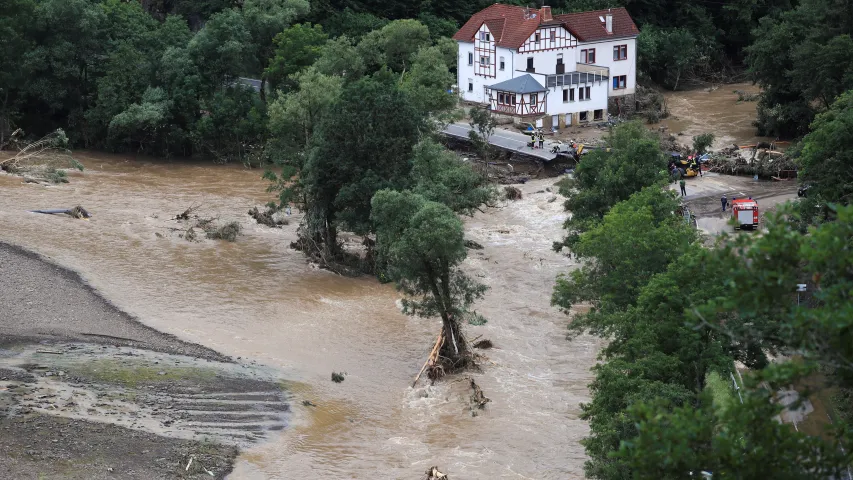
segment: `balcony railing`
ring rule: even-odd
[[[560,86],[565,86],[601,82],[607,82],[609,79],[609,69],[605,67],[600,67],[589,65],[577,64],[578,71],[555,75],[546,75],[546,88],[554,88]],[[584,71],[581,71],[582,66]]]

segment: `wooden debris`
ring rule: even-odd
[[[448,476],[438,470],[437,466],[433,466],[428,469],[425,473],[424,480],[449,480]]]
[[[512,186],[505,186],[504,189],[505,198],[508,200],[518,200],[522,199],[522,194],[521,190],[516,187]]]
[[[486,404],[490,402],[490,399],[484,396],[482,390],[475,382],[473,378],[470,378],[470,385],[472,392],[470,399],[473,414],[476,415],[475,407],[478,409],[485,409]]]
[[[441,368],[437,366],[438,356],[440,349],[444,342],[445,338],[444,332],[444,328],[443,326],[427,360],[418,374],[415,378],[412,385],[413,389],[422,374],[429,368]]]
[[[183,212],[175,216],[175,220],[189,220],[191,216],[200,206],[201,205],[192,205],[189,207]]]

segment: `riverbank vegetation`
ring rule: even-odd
[[[662,161],[663,152],[628,125],[616,126],[610,137],[651,149],[647,158],[629,157],[616,164],[601,163],[605,152],[590,155],[600,167],[593,176],[578,168],[578,179],[563,186],[568,206],[586,213],[566,223],[570,240],[555,245],[556,249],[568,246],[583,262],[582,267],[558,278],[552,302],[567,311],[581,303],[591,307],[588,313],[573,315],[569,338],[590,333],[608,341],[594,370],[590,402],[583,405],[583,417],[590,422],[590,436],[583,441],[589,458],[585,468],[587,477],[601,479],[698,478],[701,471],[716,477],[763,478],[838,478],[852,463],[853,427],[849,423],[853,368],[850,348],[853,256],[853,208],[848,187],[853,179],[847,166],[853,139],[853,122],[849,122],[849,94],[842,95],[826,113],[820,114],[800,146],[801,178],[815,189],[797,204],[783,207],[766,222],[769,230],[761,235],[723,236],[712,249],[705,248],[698,234],[678,215],[679,203],[653,175],[631,176],[639,164]],[[827,418],[816,419],[817,427],[806,434],[795,428],[801,402],[816,394],[837,399]],[[609,184],[619,171],[627,177],[622,191]],[[797,384],[797,392],[784,393]]]
[[[340,79],[348,83],[386,68],[399,75],[400,85],[418,106],[436,113],[452,103],[451,95],[436,95],[454,85],[455,43],[449,38],[472,14],[493,2],[382,2],[323,0],[142,0],[3,0],[0,27],[4,40],[0,54],[0,145],[19,127],[33,140],[58,128],[64,129],[73,148],[90,148],[168,156],[191,156],[257,165],[277,160],[281,148],[307,141],[323,99],[333,98]],[[550,2],[555,13],[625,6],[641,30],[638,40],[638,75],[641,81],[676,90],[703,80],[720,83],[746,75],[762,87],[757,125],[763,135],[803,136],[815,115],[828,109],[836,96],[853,86],[848,58],[853,50],[851,13],[840,0],[739,0],[735,2],[704,2],[597,0],[574,2]],[[281,122],[281,112],[302,113],[299,128]],[[284,95],[299,93],[285,102]]]

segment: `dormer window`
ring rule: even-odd
[[[487,32],[480,32],[480,40],[483,41],[487,42],[490,41],[490,34]]]

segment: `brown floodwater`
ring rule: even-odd
[[[279,230],[258,226],[246,214],[249,208],[272,200],[258,171],[231,165],[179,162],[85,152],[74,155],[87,167],[84,173],[70,173],[71,184],[49,187],[22,183],[20,178],[0,173],[0,240],[28,248],[76,271],[113,303],[148,325],[187,340],[276,369],[292,394],[293,423],[274,440],[248,449],[239,457],[231,479],[347,478],[416,478],[433,464],[456,479],[562,479],[583,477],[584,448],[578,443],[588,432],[578,404],[590,400],[587,388],[600,343],[592,338],[565,339],[568,317],[549,305],[555,277],[576,267],[570,258],[550,250],[566,217],[561,201],[545,190],[554,180],[536,180],[523,185],[524,198],[466,219],[466,235],[486,247],[469,255],[464,268],[491,289],[475,308],[490,321],[485,325],[468,327],[469,336],[490,338],[497,347],[485,352],[481,373],[471,373],[492,403],[475,417],[468,409],[466,376],[452,377],[434,386],[410,387],[440,328],[436,321],[405,317],[399,312],[397,291],[370,278],[344,278],[310,266],[299,252],[288,249],[300,217],[295,213],[289,226]],[[748,88],[735,85],[708,92],[677,92],[668,96],[673,117],[665,121],[672,131],[692,135],[710,130],[717,134],[717,145],[752,140],[755,103],[738,103],[731,90]],[[171,218],[193,204],[200,216],[240,222],[245,232],[235,243],[206,240],[191,243],[180,237],[182,225]],[[94,215],[88,222],[28,212],[33,209],[69,207],[80,204]],[[329,380],[332,371],[347,373],[340,385]],[[301,406],[306,399],[317,407]]]
[[[411,388],[411,381],[425,359],[439,329],[438,322],[402,316],[394,288],[367,278],[345,278],[311,267],[300,253],[287,248],[294,238],[298,215],[281,231],[257,225],[246,214],[249,208],[271,200],[259,171],[235,166],[173,162],[85,152],[75,155],[87,168],[83,173],[70,173],[70,184],[50,187],[22,183],[19,177],[0,175],[0,240],[24,246],[78,272],[108,299],[152,327],[227,354],[276,368],[293,395],[294,421],[278,438],[243,452],[231,478],[415,478],[433,464],[458,478],[581,478],[584,453],[579,441],[588,430],[580,416],[579,402],[588,400],[587,385],[598,348],[597,340],[584,337],[570,342],[565,339],[567,317],[549,305],[556,274],[573,268],[572,260],[549,249],[560,234],[565,215],[560,201],[547,202],[554,194],[542,192],[554,180],[539,180],[524,186],[525,198],[467,220],[468,236],[486,246],[466,260],[466,268],[492,289],[475,308],[489,319],[488,325],[469,328],[469,335],[490,338],[497,348],[487,351],[482,373],[472,374],[492,402],[475,418],[468,407],[469,388],[461,375],[430,387]],[[245,232],[235,243],[207,240],[191,243],[179,237],[181,225],[171,218],[193,204],[200,216],[240,222]],[[94,215],[88,221],[28,212],[33,209],[69,207],[80,204]],[[346,371],[346,380],[338,385],[330,381],[331,371]],[[301,406],[304,399],[318,406]]]
[[[756,94],[760,92],[758,87],[746,82],[707,88],[664,93],[670,116],[653,127],[664,126],[674,135],[683,134],[677,138],[680,143],[692,144],[692,137],[707,132],[714,133],[716,137],[712,148],[720,148],[737,143],[738,145],[753,144],[759,141],[772,141],[772,138],[757,136],[755,125],[757,102],[739,102],[735,90]]]

